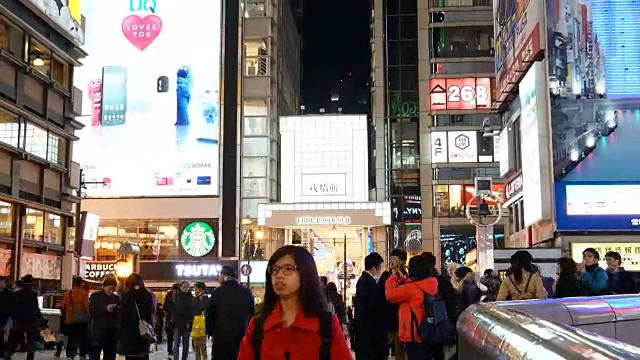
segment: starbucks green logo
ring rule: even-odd
[[[215,245],[215,241],[216,241],[214,232],[210,225],[203,222],[192,222],[185,227],[181,234],[180,242],[183,249],[188,255],[195,257],[201,257],[206,255],[212,251]]]

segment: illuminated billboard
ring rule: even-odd
[[[640,230],[640,187],[639,183],[611,182],[560,182],[555,184],[556,210],[556,219],[558,230],[574,230],[578,231],[597,230],[611,231],[620,230]]]
[[[86,127],[77,134],[81,138],[74,146],[74,161],[81,163],[89,197],[133,197],[218,195],[219,173],[219,152],[221,25],[221,2],[208,0],[196,0],[134,1],[117,0],[109,2],[97,1],[83,1],[81,10],[86,17],[92,19],[87,25],[85,50],[90,54],[74,72],[74,85],[84,91],[83,114],[79,119]]]
[[[545,48],[545,39],[546,31],[544,19],[545,13],[545,5],[543,1],[521,0],[505,0],[501,1],[493,1],[495,37],[496,86],[497,102],[503,102],[508,94],[516,91],[518,83],[524,76],[534,60],[538,58]]]
[[[500,156],[499,147],[496,145],[497,141],[494,137],[488,138],[484,137],[477,131],[437,131],[430,133],[431,145],[431,163],[458,163],[497,162]]]
[[[447,110],[467,110],[490,109],[492,104],[491,85],[491,78],[465,78],[445,79],[437,78],[430,80],[429,95],[430,111]]]
[[[60,27],[66,34],[70,35],[76,45],[80,46],[85,43],[85,24],[82,14],[80,0],[27,0],[31,3],[39,10]],[[84,0],[88,1],[92,0]]]

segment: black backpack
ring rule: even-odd
[[[326,311],[321,314],[319,319],[320,321],[319,331],[321,338],[321,343],[319,357],[320,360],[331,360],[331,354],[332,333],[333,317],[333,313]],[[254,319],[251,343],[255,360],[261,360],[261,348],[264,334],[263,329],[266,318],[265,314],[259,314]]]

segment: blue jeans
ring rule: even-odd
[[[431,350],[427,344],[415,342],[405,342],[405,350],[406,360],[418,360],[431,359]]]
[[[189,354],[190,344],[190,331],[188,327],[184,328],[176,327],[173,334],[174,335],[173,342],[173,360],[180,360],[180,347],[182,344],[182,360],[187,360]]]

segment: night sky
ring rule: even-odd
[[[364,109],[368,109],[369,97],[368,84],[370,73],[370,40],[369,29],[370,5],[368,0],[304,0],[303,35],[303,102],[307,109],[307,113],[317,113],[319,108],[324,107],[329,113],[333,107],[341,106],[344,113],[362,113]],[[340,103],[331,103],[331,94],[340,93]]]

